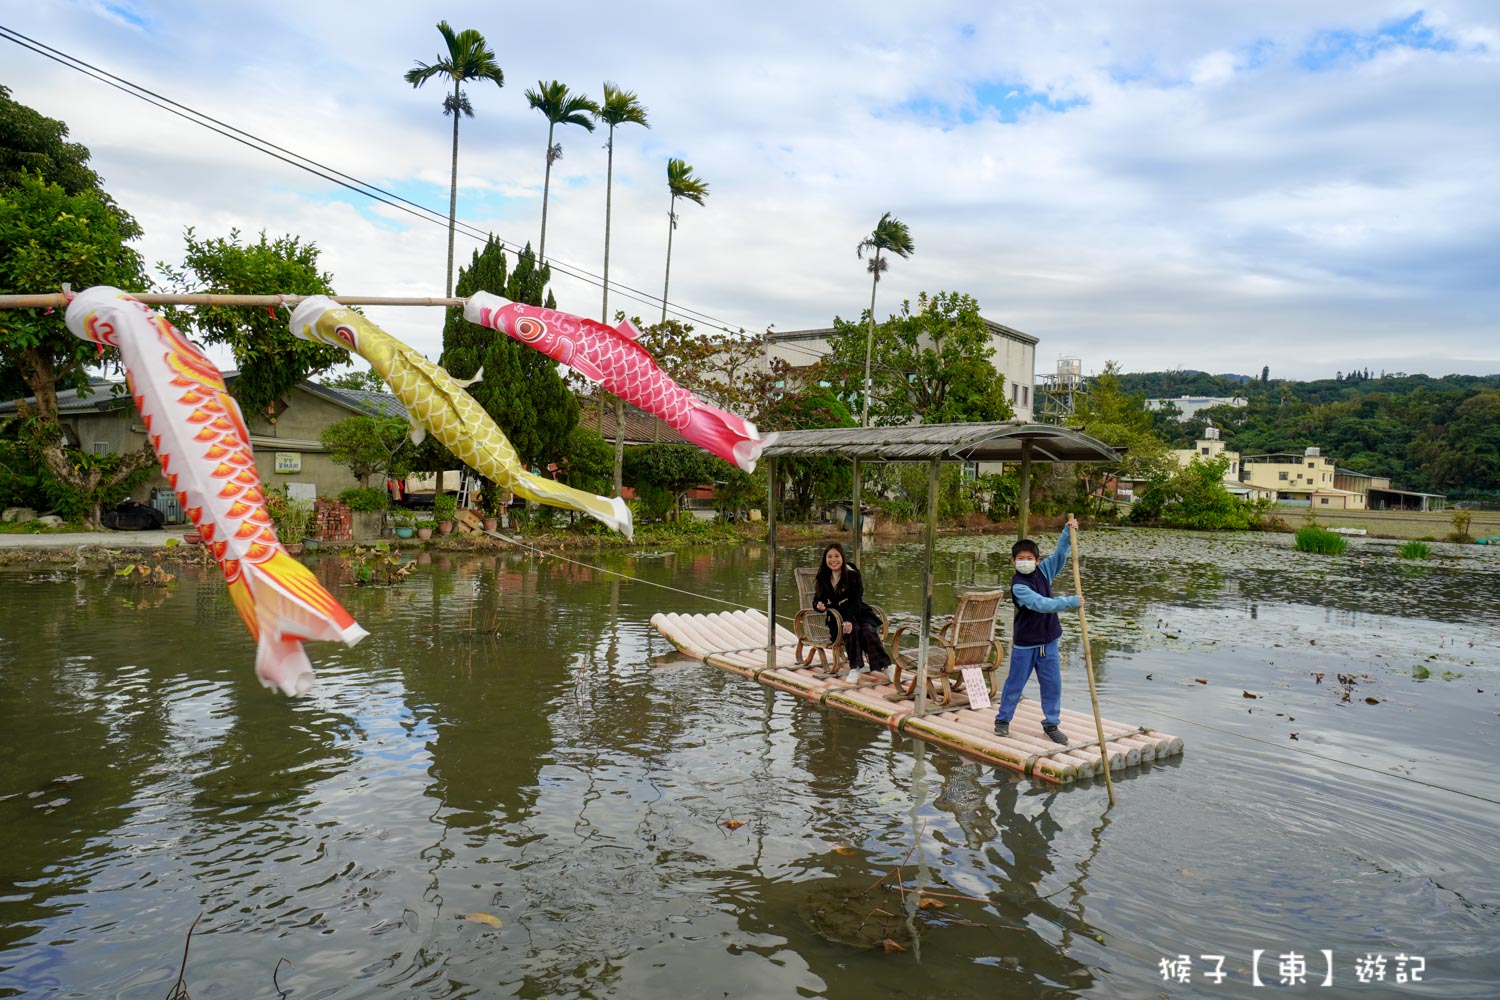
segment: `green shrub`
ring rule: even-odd
[[[432,510],[434,518],[439,522],[456,520],[457,510],[457,497],[447,494],[438,494],[434,497]]]
[[[337,498],[353,511],[383,511],[389,507],[389,497],[385,489],[377,487],[355,487],[342,491]]]
[[[1295,546],[1298,551],[1329,555],[1342,554],[1347,547],[1347,541],[1342,535],[1317,527],[1305,527],[1298,530],[1295,535]]]
[[[1399,557],[1405,559],[1422,559],[1430,556],[1430,546],[1424,542],[1416,540],[1411,540],[1403,544],[1398,551]]]

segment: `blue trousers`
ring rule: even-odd
[[[1055,726],[1059,724],[1061,704],[1061,674],[1057,640],[1043,646],[1029,647],[1013,647],[1008,674],[1003,687],[996,721],[1008,723],[1012,718],[1025,686],[1033,672],[1037,675],[1045,724]]]

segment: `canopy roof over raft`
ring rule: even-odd
[[[958,461],[1013,462],[1023,461],[1113,463],[1119,461],[1123,452],[1077,430],[1045,424],[1009,421],[1003,422],[913,425],[909,426],[782,431],[761,453],[767,458],[822,455],[833,455],[866,462]]]

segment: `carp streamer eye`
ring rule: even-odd
[[[339,339],[351,349],[355,348],[356,344],[356,339],[354,331],[350,326],[340,325],[335,327],[334,333]]]
[[[516,322],[516,334],[518,338],[526,342],[532,342],[539,339],[547,330],[545,324],[533,317],[521,317]]]

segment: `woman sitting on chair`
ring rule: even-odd
[[[879,636],[880,619],[863,601],[863,587],[862,576],[854,565],[846,561],[842,546],[835,543],[826,547],[816,579],[814,608],[819,611],[836,610],[843,619],[843,637],[851,678],[876,683],[885,681],[884,671],[892,664]],[[831,639],[834,627],[832,616],[828,619]],[[868,666],[870,674],[862,678],[858,676]]]

